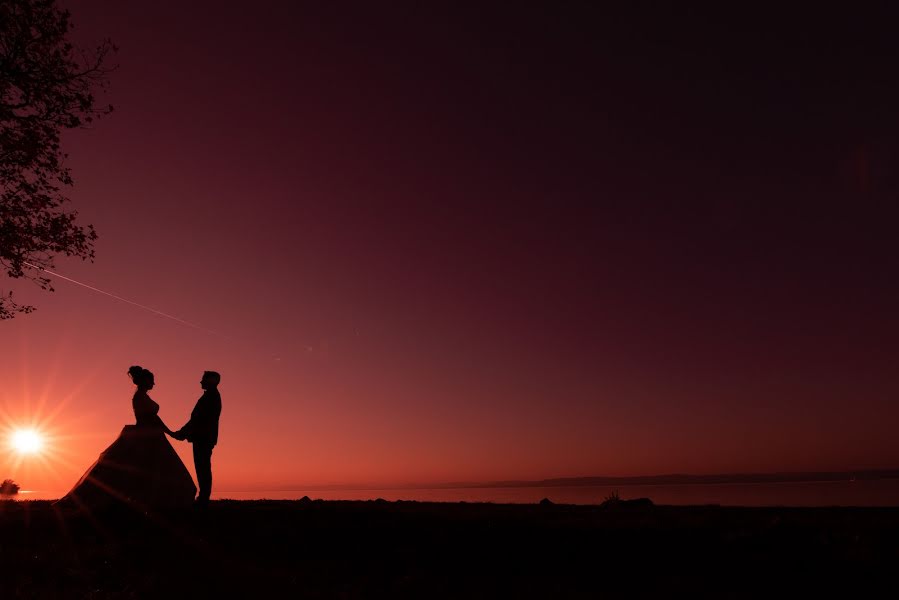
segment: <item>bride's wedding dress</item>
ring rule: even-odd
[[[125,426],[119,436],[99,457],[64,498],[59,502],[85,508],[94,508],[119,502],[141,509],[156,508],[171,508],[189,506],[194,500],[196,488],[189,472],[165,436],[165,426],[158,416],[159,406],[144,391],[135,393],[133,404],[137,424]]]

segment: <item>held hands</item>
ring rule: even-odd
[[[187,436],[180,430],[172,432],[170,434],[172,438],[180,441],[184,441],[185,440]]]

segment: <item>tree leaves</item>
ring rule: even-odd
[[[62,189],[74,185],[71,173],[64,163],[66,156],[61,150],[60,135],[63,130],[81,127],[111,112],[112,106],[97,106],[94,92],[107,86],[110,67],[105,64],[116,47],[107,39],[91,51],[76,48],[66,37],[72,28],[69,12],[56,6],[55,0],[4,0],[0,5],[0,265],[10,278],[31,280],[44,289],[52,291],[49,280],[41,275],[40,269],[53,267],[53,257],[60,254],[90,260],[94,258],[93,243],[98,237],[92,226],[83,227],[76,222],[77,212],[64,209],[68,200]],[[0,291],[0,319],[12,318],[17,313],[31,312],[34,307],[15,304],[11,292]]]

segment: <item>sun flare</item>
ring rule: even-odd
[[[24,454],[38,453],[43,446],[43,438],[39,433],[33,430],[16,430],[11,437],[11,446],[18,452]]]

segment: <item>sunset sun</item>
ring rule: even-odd
[[[18,452],[24,454],[36,453],[40,451],[43,445],[43,438],[39,433],[33,430],[16,430],[11,437],[11,446]]]

